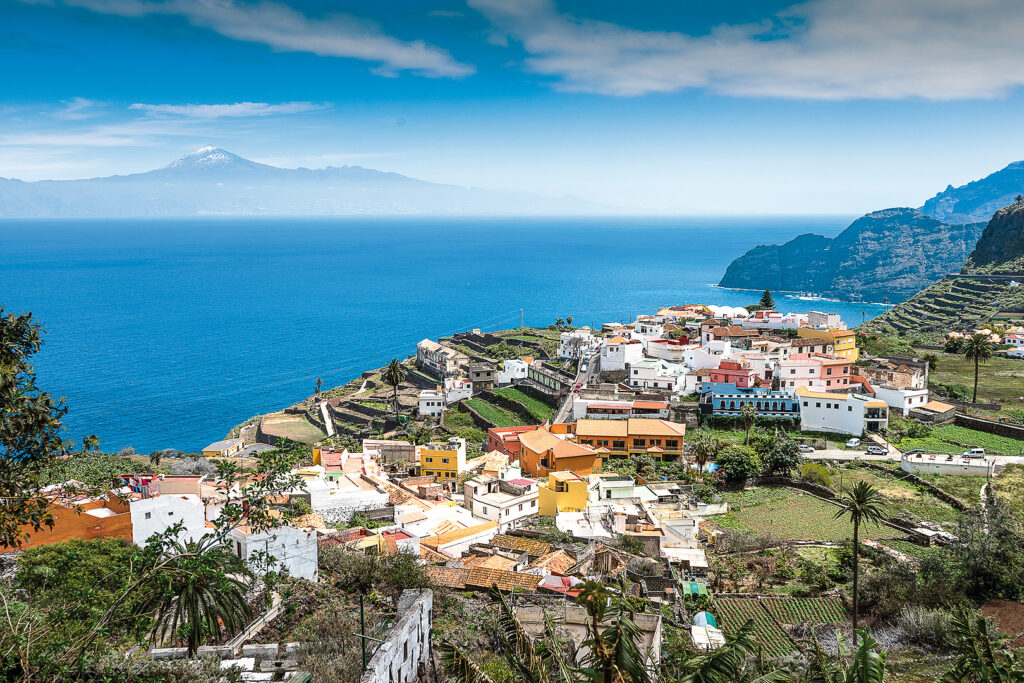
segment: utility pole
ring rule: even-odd
[[[523,308],[521,308],[521,322],[520,331],[522,331],[524,327],[524,315]]]

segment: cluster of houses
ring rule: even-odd
[[[962,339],[980,334],[984,336],[992,343],[998,345],[1004,345],[1008,348],[1001,352],[1011,358],[1024,358],[1024,326],[1010,326],[1001,335],[988,328],[976,329],[963,332],[952,331],[944,335],[947,341],[954,339]]]

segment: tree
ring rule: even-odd
[[[564,326],[565,322],[563,318],[557,318],[554,324],[555,324],[556,327],[560,327]]]
[[[316,389],[315,394],[318,395],[321,393],[323,382],[321,377],[317,377],[316,380]]]
[[[98,451],[99,449],[99,441],[97,436],[93,434],[83,437],[83,452]]]
[[[776,304],[768,288],[766,288],[763,293],[758,305],[763,309],[768,310],[774,310],[776,305]]]
[[[749,445],[750,436],[750,432],[757,414],[757,412],[752,402],[748,401],[741,406],[740,415],[742,421],[745,429],[745,438],[744,445]]]
[[[162,457],[163,451],[158,450],[152,452],[149,457],[150,465],[154,468],[158,468]]]
[[[858,483],[851,489],[845,490],[839,495],[838,502],[843,506],[833,517],[839,519],[848,515],[853,523],[853,630],[857,631],[859,600],[858,596],[859,574],[859,533],[861,524],[869,522],[878,523],[884,518],[883,497],[877,489],[864,481]]]
[[[721,451],[717,459],[718,464],[720,469],[724,470],[726,479],[735,482],[743,482],[759,473],[762,466],[760,456],[751,448],[747,446],[729,446]]]
[[[573,323],[573,317],[568,315],[565,319],[566,323],[567,326],[571,327]]]
[[[385,368],[382,377],[383,381],[393,387],[393,402],[396,419],[398,422],[399,413],[397,391],[398,387],[404,380],[407,374],[405,369],[397,359],[392,359]]]
[[[159,548],[164,562],[160,571],[152,574],[139,588],[139,594],[143,597],[139,606],[140,612],[154,614],[154,624],[149,636],[153,643],[158,644],[169,638],[183,634],[190,656],[194,656],[201,641],[220,635],[222,627],[232,633],[247,625],[251,613],[246,598],[248,584],[238,577],[251,578],[251,573],[245,562],[224,545],[205,546],[199,541],[181,542],[174,540]]]
[[[937,368],[939,357],[933,353],[921,355],[921,360],[922,360],[928,363],[928,367],[930,371],[935,371]]]
[[[1015,198],[1015,202],[1018,204],[1024,203],[1024,197],[1020,194],[1018,194]]]
[[[17,547],[32,532],[54,525],[49,499],[40,490],[45,469],[68,451],[68,445],[61,439],[62,419],[67,412],[63,400],[56,400],[38,388],[31,358],[40,349],[42,326],[32,320],[32,314],[5,314],[0,307],[0,457],[5,465],[0,470],[0,548]]]
[[[972,399],[972,403],[977,402],[977,394],[979,375],[979,363],[992,357],[994,348],[986,335],[978,333],[973,335],[964,341],[961,347],[961,352],[965,358],[974,362],[974,385]]]
[[[997,638],[990,623],[985,617],[960,609],[953,615],[953,638],[957,656],[954,664],[948,672],[940,679],[940,683],[996,683],[1024,681],[1024,658],[1015,650],[1008,647]]]
[[[792,470],[798,468],[803,462],[803,458],[800,453],[799,447],[793,440],[786,438],[776,439],[773,446],[767,453],[762,455],[764,473],[770,475],[777,475],[788,476]]]
[[[723,445],[720,440],[711,433],[706,431],[699,430],[694,433],[694,437],[691,443],[691,454],[694,459],[699,471],[703,471],[710,460],[716,457],[721,450]]]

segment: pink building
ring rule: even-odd
[[[780,388],[788,390],[803,387],[813,391],[846,392],[854,387],[850,377],[851,362],[847,359],[826,354],[808,353],[791,354],[788,359],[781,361],[779,370]]]
[[[761,379],[753,369],[735,361],[726,361],[722,360],[718,368],[709,369],[710,376],[707,381],[717,383],[734,384],[740,388],[751,388],[757,386]]]

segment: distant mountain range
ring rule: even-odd
[[[928,286],[949,272],[959,270],[982,236],[985,223],[997,209],[1013,202],[1016,195],[1024,191],[1024,162],[1016,162],[984,178],[957,188],[950,186],[927,201],[920,209],[894,208],[870,213],[857,220],[834,238],[811,234],[801,235],[781,245],[760,245],[731,262],[719,284],[724,287],[809,292],[843,300],[902,301]]]
[[[598,214],[619,212],[613,207],[607,207],[572,197],[550,198],[534,194],[494,191],[433,183],[397,174],[354,166],[287,169],[257,163],[215,147],[205,147],[180,158],[164,168],[137,174],[88,179],[27,182],[0,178],[0,218],[77,217],[190,217],[206,215],[257,215],[280,216],[380,215],[393,214],[430,215]]]

